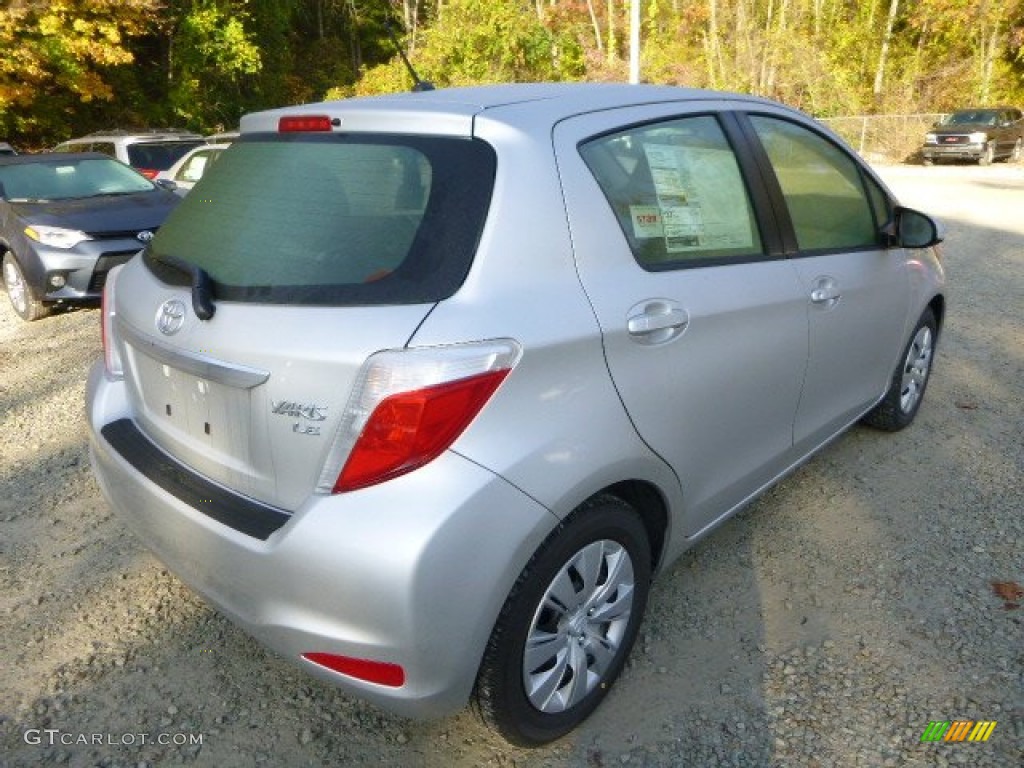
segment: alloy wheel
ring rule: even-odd
[[[523,660],[523,680],[528,699],[535,708],[547,714],[562,712],[573,707],[606,678],[607,671],[617,657],[628,626],[633,604],[635,579],[632,561],[626,549],[615,541],[600,539],[580,549],[559,571],[549,585],[538,606],[528,633]]]
[[[923,392],[929,374],[933,352],[933,335],[931,329],[926,326],[922,326],[918,330],[908,350],[902,378],[900,398],[900,407],[904,413],[909,413],[914,409]]]
[[[3,267],[5,285],[11,302],[14,307],[19,314],[23,314],[27,312],[28,302],[27,287],[23,278],[18,268],[11,260],[7,260]]]

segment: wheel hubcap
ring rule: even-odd
[[[25,312],[27,306],[26,287],[16,267],[12,264],[8,262],[4,267],[4,278],[6,286],[11,302],[19,313]]]
[[[634,574],[632,561],[625,548],[612,540],[601,540],[590,544],[578,551],[562,568],[550,583],[535,613],[526,641],[522,672],[525,689],[530,703],[544,713],[562,712],[576,705],[605,678],[609,669],[618,656],[629,622],[634,596]]]
[[[928,376],[933,352],[933,341],[931,329],[925,326],[920,328],[916,334],[907,353],[901,385],[900,405],[903,412],[907,413],[911,412],[921,398]]]

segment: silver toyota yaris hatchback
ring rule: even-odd
[[[92,370],[87,394],[93,466],[110,504],[173,571],[259,640],[323,679],[407,716],[438,716],[460,708],[473,695],[484,718],[514,743],[535,745],[560,737],[593,711],[623,667],[643,616],[652,574],[857,420],[892,431],[912,422],[925,391],[945,308],[935,222],[899,205],[878,178],[835,136],[802,113],[766,100],[716,92],[619,85],[511,85],[332,102],[254,114],[243,119],[241,137],[183,201],[142,254],[109,276],[103,301],[104,358]]]

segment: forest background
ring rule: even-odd
[[[4,0],[0,16],[0,138],[22,149],[38,149],[97,129],[174,127],[207,133],[236,127],[241,114],[255,110],[352,95],[409,90],[412,82],[389,36],[388,26],[423,78],[439,86],[512,81],[627,81],[630,0]],[[1024,0],[641,0],[641,77],[645,82],[724,89],[773,97],[819,116],[944,112],[962,106],[1024,102]]]

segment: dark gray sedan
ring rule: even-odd
[[[46,316],[55,304],[99,299],[109,269],[130,259],[150,239],[180,198],[167,189],[153,183],[125,165],[100,153],[0,156],[0,253],[5,287],[16,313],[27,322]]]

